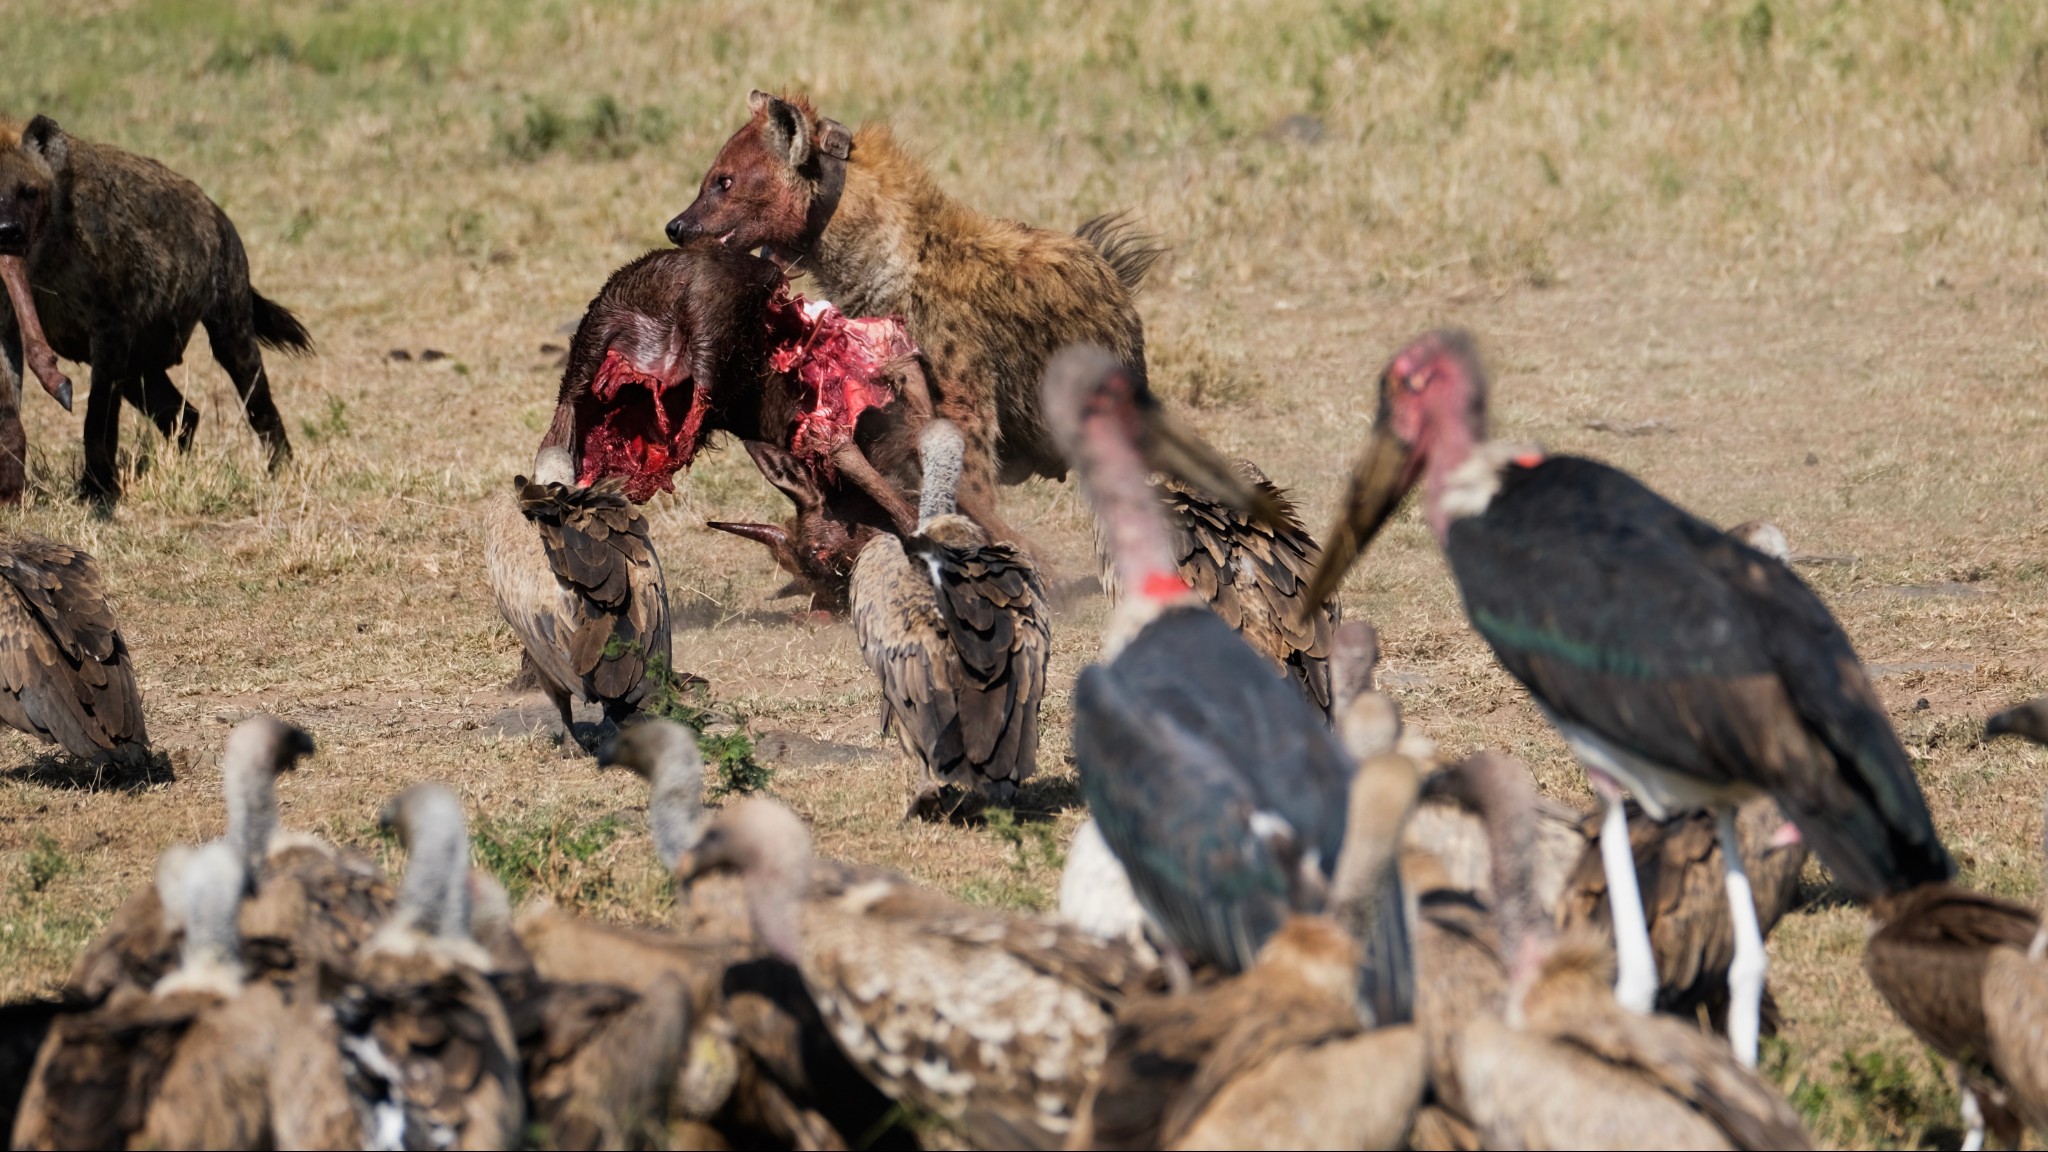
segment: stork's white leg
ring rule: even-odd
[[[1599,846],[1607,884],[1617,957],[1616,997],[1622,1006],[1634,1012],[1647,1014],[1652,1009],[1658,985],[1657,971],[1634,865],[1626,814],[1619,789],[1597,786],[1602,782],[1595,776],[1596,786],[1606,805]]]
[[[1961,1108],[1967,1131],[1961,1146],[1961,1152],[1979,1152],[1983,1148],[1986,1132],[1986,1122],[1980,1104],[1971,1088],[1965,1085],[1960,1088]]]
[[[1722,807],[1716,814],[1717,831],[1724,860],[1727,896],[1733,924],[1734,952],[1728,975],[1730,994],[1727,1035],[1736,1057],[1746,1067],[1754,1068],[1757,1060],[1760,1008],[1768,961],[1751,888],[1740,852],[1734,807]]]

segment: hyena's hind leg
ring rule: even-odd
[[[252,318],[251,293],[245,293],[236,301],[224,302],[202,319],[213,356],[230,375],[250,425],[268,449],[270,470],[275,471],[291,459],[292,451],[282,416],[274,402]]]
[[[161,435],[174,442],[180,452],[188,450],[193,440],[199,423],[199,411],[189,403],[171,380],[166,369],[158,368],[146,371],[138,378],[130,378],[122,381],[122,396],[155,425]]]

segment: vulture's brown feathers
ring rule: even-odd
[[[138,763],[148,755],[144,717],[128,651],[106,599],[96,563],[82,550],[35,537],[16,537],[0,549],[0,577],[9,592],[0,596],[0,720],[80,757]]]
[[[944,516],[907,541],[879,534],[864,547],[852,581],[853,622],[864,658],[882,684],[884,731],[894,731],[906,752],[924,766],[927,790],[954,784],[1003,805],[1036,768],[1040,708],[1050,650],[1050,625],[1046,594],[1029,557],[1009,545],[993,544],[966,517]]]
[[[1301,522],[1295,505],[1250,461],[1239,459],[1233,463],[1245,480],[1273,499],[1284,525],[1278,528],[1251,518],[1163,474],[1154,478],[1181,577],[1246,641],[1295,681],[1312,704],[1327,711],[1331,701],[1328,657],[1338,615],[1334,600],[1305,613],[1308,580],[1322,552]],[[1104,589],[1114,602],[1120,593],[1098,523],[1097,548]]]
[[[627,499],[616,478],[586,489],[516,478],[511,507],[501,506],[487,546],[487,563],[499,606],[549,693],[564,712],[572,696],[600,703],[613,718],[629,713],[647,693],[651,660],[670,658],[669,615],[662,570],[641,511]]]

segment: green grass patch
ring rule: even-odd
[[[46,832],[39,831],[25,856],[23,877],[27,890],[40,894],[56,879],[75,869],[76,865],[63,850],[60,844]]]
[[[686,683],[672,671],[666,658],[658,654],[649,658],[649,674],[659,688],[640,705],[643,712],[680,723],[696,732],[700,752],[711,772],[710,797],[717,798],[763,792],[771,783],[774,771],[756,759],[754,743],[744,717],[735,710],[722,712],[712,706],[708,686],[700,681]]]
[[[608,815],[593,821],[581,821],[571,814],[560,812],[485,819],[471,836],[474,859],[498,878],[514,905],[537,893],[571,906],[588,907],[607,902],[615,886],[610,866],[598,857],[616,839],[620,829],[618,818]]]

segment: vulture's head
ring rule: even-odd
[[[675,874],[685,883],[715,872],[738,874],[747,890],[751,920],[757,939],[769,952],[791,962],[799,962],[800,905],[808,894],[811,865],[811,837],[801,818],[779,801],[757,795],[735,803],[711,822],[694,848],[682,856]]]

